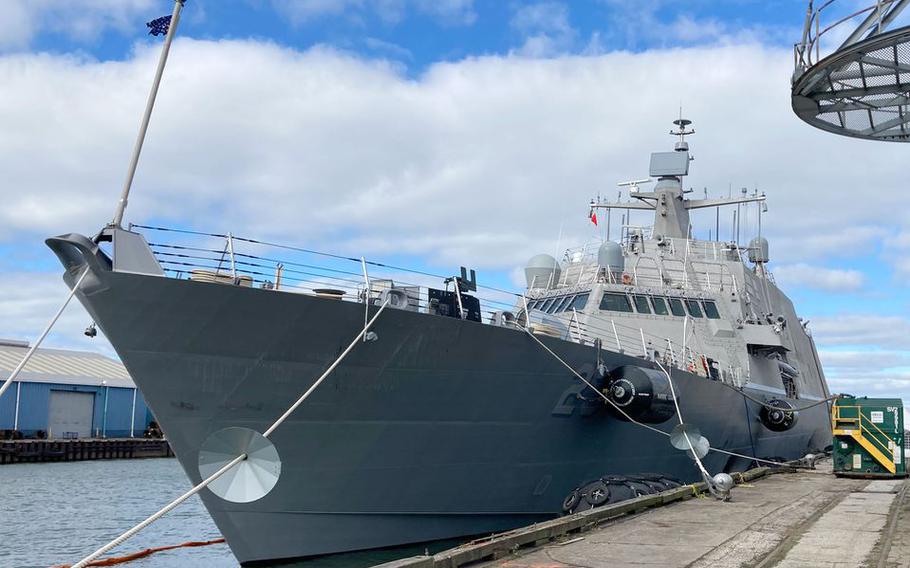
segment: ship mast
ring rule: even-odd
[[[689,153],[689,146],[685,137],[695,133],[694,129],[686,130],[692,123],[689,119],[680,118],[672,122],[677,129],[669,131],[671,135],[678,137],[674,150],[670,152],[656,152],[651,154],[649,177],[657,179],[653,191],[643,192],[639,190],[638,184],[653,180],[643,180],[618,184],[622,186],[630,186],[629,195],[634,200],[627,202],[606,202],[599,199],[590,201],[591,210],[598,209],[653,210],[655,214],[653,236],[668,238],[691,238],[689,210],[765,201],[765,194],[737,198],[701,199],[690,200],[685,198],[681,179],[688,174],[689,163],[694,159]]]

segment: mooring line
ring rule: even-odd
[[[72,566],[72,568],[86,568],[92,561],[121,544],[160,518],[209,485],[235,466],[248,458],[245,453],[238,456],[200,483],[155,513],[121,535]],[[389,304],[388,298],[349,345],[304,394],[299,397],[262,435],[266,438],[291,415],[322,382],[326,379],[361,340]]]
[[[576,371],[573,367],[560,357],[548,347],[535,335],[529,330],[525,328],[521,328],[545,350],[571,372],[581,381],[589,387],[622,415],[628,421],[638,426],[667,437],[670,437],[670,433],[644,423],[639,422],[626,413],[622,408],[618,406],[591,383]],[[710,451],[772,465],[799,468],[803,468],[797,465],[740,454],[732,451],[708,446]]]
[[[23,358],[0,388],[0,399],[3,395],[26,365],[58,320],[76,293],[85,278],[89,272],[89,268],[87,265],[82,274],[78,279],[71,290],[66,299],[35,342],[29,349]]]

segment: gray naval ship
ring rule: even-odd
[[[690,210],[764,200],[763,194],[716,200],[688,199],[682,183],[690,168],[686,121],[678,120],[676,150],[651,154],[649,193],[632,184],[628,202],[591,201],[591,213],[610,209],[654,211],[654,227],[623,227],[622,237],[569,250],[563,259],[538,254],[526,265],[527,290],[489,301],[468,273],[438,282],[422,273],[424,286],[407,286],[393,278],[378,278],[385,265],[323,254],[328,267],[320,272],[315,263],[239,252],[265,243],[237,237],[109,226],[93,239],[73,233],[46,240],[65,268],[64,280],[72,288],[87,270],[76,295],[104,332],[143,393],[192,483],[200,483],[199,450],[213,433],[235,426],[264,432],[326,369],[384,303],[389,302],[368,336],[271,437],[282,464],[275,488],[256,501],[234,502],[203,489],[202,500],[241,564],[380,548],[501,531],[557,516],[579,498],[574,490],[594,478],[651,473],[688,482],[702,479],[694,461],[644,424],[667,433],[681,421],[675,408],[711,445],[702,462],[711,474],[744,470],[756,459],[795,459],[829,444],[828,389],[812,338],[768,269],[768,242],[758,237],[748,246],[691,238]],[[194,247],[168,239],[200,238]],[[313,252],[275,245],[268,251]]]

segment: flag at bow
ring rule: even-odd
[[[169,15],[158,18],[146,23],[146,24],[149,29],[149,34],[155,36],[167,34],[171,23],[172,16]]]

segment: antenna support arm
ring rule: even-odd
[[[738,198],[709,199],[691,200],[684,201],[686,209],[695,209],[706,208],[737,204],[755,202],[763,202],[767,199],[765,195],[761,195],[757,196],[753,196]]]

